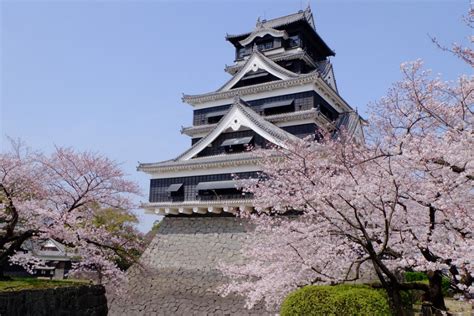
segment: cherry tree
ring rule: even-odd
[[[58,148],[50,155],[31,151],[18,142],[13,142],[12,151],[0,154],[0,270],[3,276],[3,268],[8,261],[19,264],[31,269],[39,262],[22,251],[22,245],[27,239],[40,240],[52,238],[62,243],[72,250],[80,260],[73,267],[75,272],[99,272],[99,278],[106,283],[113,284],[123,279],[124,275],[113,261],[120,257],[130,259],[129,251],[142,247],[139,243],[107,229],[102,225],[97,225],[95,219],[97,210],[101,208],[112,208],[120,210],[127,210],[134,207],[133,196],[139,193],[138,186],[127,179],[117,163],[98,154],[87,152],[79,152],[66,148]]]
[[[330,284],[367,278],[373,273],[387,292],[394,312],[398,315],[403,314],[400,290],[415,289],[424,290],[435,308],[446,310],[441,291],[441,277],[449,277],[453,289],[471,298],[474,293],[474,196],[473,192],[474,170],[474,80],[472,76],[461,75],[456,82],[444,82],[424,69],[421,60],[401,65],[403,79],[392,86],[387,95],[372,106],[364,145],[355,142],[342,130],[336,137],[328,133],[321,142],[306,140],[287,143],[285,147],[254,153],[262,159],[262,175],[260,179],[242,181],[243,186],[254,195],[258,212],[251,214],[240,214],[255,223],[256,229],[243,253],[248,259],[245,264],[220,267],[232,281],[221,289],[224,295],[233,292],[246,296],[249,308],[263,299],[267,305],[278,305],[290,290],[309,284]],[[427,272],[430,285],[419,283],[404,283],[401,274],[408,269]],[[472,68],[472,49],[454,48],[454,52]]]

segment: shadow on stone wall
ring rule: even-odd
[[[38,289],[7,292],[0,293],[0,316],[14,316],[53,316],[60,315],[81,316],[85,315],[92,316],[104,316],[108,314],[107,300],[104,287],[100,285],[62,287],[47,289]]]

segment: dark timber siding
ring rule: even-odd
[[[335,119],[337,115],[337,111],[333,109],[331,105],[328,103],[314,91],[308,91],[299,93],[284,95],[256,100],[248,101],[252,109],[263,115],[263,111],[261,110],[261,106],[266,103],[294,99],[295,107],[295,111],[308,110],[312,108],[321,108],[322,112],[331,119]],[[204,109],[194,110],[193,125],[202,125],[207,124],[206,115],[217,112],[221,112],[229,109],[231,105],[225,105]]]
[[[316,124],[304,124],[302,125],[298,125],[282,127],[281,128],[286,131],[300,138],[303,138],[310,135],[314,135],[318,133],[317,132],[318,128]]]
[[[232,180],[234,178],[232,174],[215,174],[211,175],[193,176],[161,179],[151,179],[150,184],[150,193],[149,198],[150,202],[163,202],[200,200],[200,198],[196,189],[197,184],[201,182],[220,181]],[[175,184],[178,183],[183,183],[184,194],[181,198],[177,197],[171,198],[169,194],[166,190],[171,184]],[[242,179],[258,177],[257,172],[247,172],[243,173],[234,174]],[[237,194],[230,198],[245,198],[241,194]]]
[[[257,134],[251,130],[247,130],[245,131],[240,131],[225,133],[218,136],[211,145],[210,147],[207,147],[198,154],[197,157],[200,157],[220,154],[225,152],[225,148],[220,146],[222,142],[228,139],[236,138],[240,138],[244,137],[253,136],[253,145],[258,148],[264,147],[269,143],[266,139]]]

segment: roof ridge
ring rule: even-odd
[[[314,28],[314,23],[309,20],[307,14],[310,13],[309,18],[312,14],[310,7],[309,6],[304,10],[300,10],[297,12],[274,18],[270,19],[262,20],[257,20],[256,28],[260,25],[264,27],[268,27],[273,28],[277,27],[298,21],[304,19],[306,19],[310,25]],[[251,34],[253,31],[248,32],[237,34],[226,34],[226,39],[229,39],[243,36]],[[284,22],[285,18],[286,19],[292,18],[294,17],[298,17],[297,19]],[[279,20],[282,20],[282,23],[273,25],[272,23]]]

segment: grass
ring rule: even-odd
[[[81,285],[88,284],[88,281],[80,280],[48,280],[33,278],[23,278],[15,277],[8,281],[0,281],[0,292],[11,291],[16,291],[30,289],[43,289],[59,287],[65,287]]]

